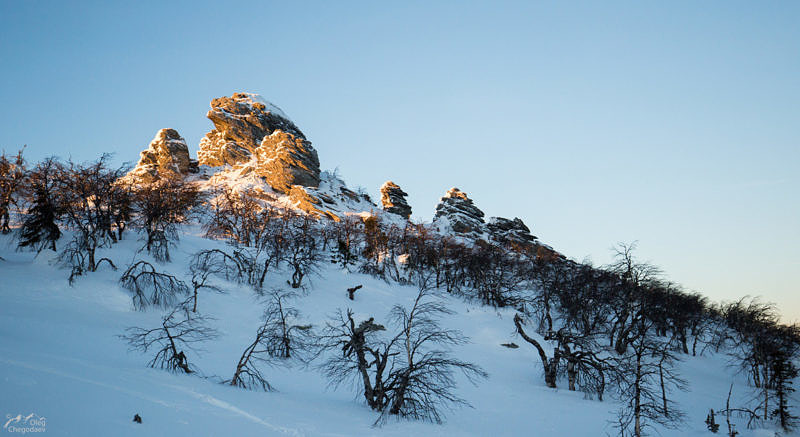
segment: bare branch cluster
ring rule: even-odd
[[[184,282],[169,274],[157,271],[153,265],[145,261],[138,261],[130,266],[123,274],[120,279],[120,285],[132,293],[133,307],[141,311],[149,306],[166,307],[172,306],[178,296],[189,294],[189,288]]]
[[[131,349],[146,353],[154,350],[156,355],[147,363],[149,367],[165,369],[174,372],[193,373],[196,369],[189,362],[184,350],[198,352],[197,344],[217,338],[218,332],[207,325],[212,319],[189,311],[187,300],[171,310],[163,316],[161,325],[155,328],[147,329],[136,327],[128,328],[125,334],[121,336],[129,345]]]
[[[434,295],[432,291],[422,288],[411,307],[394,306],[388,319],[399,329],[392,337],[385,336],[386,329],[371,318],[356,324],[352,311],[339,312],[336,318],[329,322],[323,336],[322,348],[330,353],[327,359],[320,367],[334,387],[346,382],[354,382],[372,409],[380,412],[379,422],[390,416],[403,417],[441,423],[444,409],[470,404],[455,394],[457,384],[456,373],[462,373],[471,383],[488,376],[485,371],[475,364],[459,360],[451,355],[450,347],[464,344],[469,340],[459,332],[442,328],[437,320],[442,316],[452,314]]]

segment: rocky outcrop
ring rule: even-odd
[[[530,229],[526,226],[522,220],[518,218],[510,219],[499,217],[491,217],[487,224],[487,228],[492,239],[503,244],[511,244],[526,247],[532,245],[537,238],[530,233]]]
[[[463,192],[456,188],[451,188],[440,201],[436,208],[434,223],[438,225],[441,230],[446,231],[451,231],[456,234],[477,236],[484,233],[486,230],[485,224],[483,219],[484,213],[474,205],[472,200]]]
[[[293,185],[299,185],[307,187],[318,187],[320,182],[320,166],[317,154],[309,142],[302,138],[281,130],[275,130],[269,135],[264,137],[259,147],[254,150],[257,174],[263,176],[273,189],[282,193],[288,193]]]
[[[411,216],[412,209],[411,208],[406,201],[407,193],[402,190],[398,185],[391,181],[387,181],[380,188],[382,208],[387,212],[399,215],[407,219]]]
[[[160,178],[169,177],[182,177],[189,173],[192,166],[186,141],[173,129],[161,129],[149,145],[147,149],[140,153],[140,160],[128,175],[141,182],[151,182]]]
[[[337,221],[349,214],[375,210],[376,206],[365,193],[357,193],[347,188],[344,182],[334,174],[326,171],[321,173],[321,179],[319,187],[312,187],[297,185],[292,186],[280,203],[302,211],[315,217],[320,218],[325,217]]]
[[[201,140],[198,154],[199,164],[214,167],[228,164],[232,166],[252,163],[258,175],[263,177],[277,192],[288,193],[293,185],[317,187],[320,181],[319,159],[315,150],[296,125],[278,108],[254,94],[244,93],[236,93],[229,97],[223,97],[212,100],[210,110],[206,116],[214,123],[215,128]]]

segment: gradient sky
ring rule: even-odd
[[[416,218],[430,220],[439,198],[453,185],[465,191],[488,216],[521,217],[539,238],[572,258],[607,264],[614,243],[639,240],[638,256],[661,267],[670,279],[719,301],[750,294],[775,302],[787,321],[800,320],[800,2],[490,2],[483,3],[414,1],[390,2],[53,2],[0,0],[0,149],[14,151],[25,143],[28,159],[37,160],[52,154],[84,161],[112,151],[118,162],[135,161],[160,127],[177,128],[195,153],[200,138],[213,126],[205,117],[210,99],[240,91],[257,92],[283,109],[317,147],[323,170],[336,168],[351,187],[362,186],[376,198],[379,185],[391,178],[407,192]]]

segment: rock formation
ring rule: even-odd
[[[311,143],[290,133],[275,129],[270,135],[264,137],[259,147],[255,149],[254,154],[256,161],[256,173],[266,178],[265,179],[277,192],[288,193],[293,185],[299,185],[309,187],[319,187],[320,180],[319,161],[316,151],[311,147]]]
[[[491,217],[487,224],[487,228],[493,240],[505,244],[514,244],[525,247],[531,245],[538,238],[530,234],[530,229],[526,226],[522,220],[518,218],[510,219],[499,217]]]
[[[465,235],[470,234],[474,236],[480,235],[486,231],[485,224],[483,219],[484,213],[474,205],[472,200],[468,198],[466,194],[457,188],[451,188],[440,201],[436,208],[434,222],[443,230],[449,230],[457,234]]]
[[[173,129],[161,129],[149,145],[147,149],[140,153],[140,160],[129,175],[139,181],[144,182],[151,182],[162,177],[184,176],[189,173],[192,166],[186,141]]]
[[[411,215],[412,211],[406,200],[407,194],[398,185],[391,181],[387,181],[380,187],[381,199],[381,203],[384,210],[390,213],[396,214],[408,219]]]
[[[289,193],[293,185],[317,187],[320,181],[319,159],[316,152],[304,135],[297,127],[280,109],[254,94],[244,93],[234,93],[232,97],[223,97],[212,100],[210,110],[206,116],[214,123],[215,128],[201,140],[198,154],[199,164],[215,167],[227,164],[233,166],[252,162],[258,175],[264,178],[278,192]]]

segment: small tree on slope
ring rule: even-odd
[[[174,372],[192,373],[196,370],[188,361],[184,349],[195,351],[196,344],[216,338],[219,333],[206,325],[211,319],[189,311],[189,301],[185,301],[167,313],[163,316],[161,326],[151,329],[147,329],[136,327],[128,328],[121,338],[127,341],[131,349],[146,353],[155,348],[156,352],[148,364],[151,368],[159,368]]]
[[[56,159],[51,157],[37,164],[30,172],[28,176],[28,186],[25,193],[27,208],[25,218],[19,231],[18,248],[31,248],[39,252],[45,248],[56,251],[56,243],[62,234],[57,223],[64,212],[64,205],[57,184],[61,165]]]
[[[134,190],[135,225],[144,231],[146,242],[144,248],[159,262],[170,262],[169,246],[178,240],[178,226],[188,220],[193,208],[197,206],[199,201],[199,192],[195,187],[179,179],[167,178],[152,183],[139,186]]]
[[[450,346],[463,344],[469,340],[459,332],[442,328],[438,322],[439,317],[452,313],[438,300],[431,299],[433,294],[423,285],[410,309],[398,305],[393,308],[390,315],[391,319],[399,328],[399,332],[390,337],[381,336],[387,328],[374,322],[373,317],[357,325],[350,310],[344,316],[340,311],[338,318],[329,323],[323,338],[323,349],[331,353],[321,368],[333,385],[337,386],[347,381],[353,381],[360,389],[371,409],[381,412],[377,422],[383,421],[390,415],[440,423],[443,419],[442,409],[454,406],[469,404],[455,394],[457,372],[464,374],[470,382],[487,377],[487,373],[477,365],[456,359],[448,350]]]
[[[232,378],[225,382],[230,385],[247,389],[258,388],[265,391],[271,391],[272,387],[260,369],[261,365],[266,364],[270,365],[282,360],[293,358],[304,359],[311,346],[311,326],[296,323],[300,312],[286,304],[288,300],[296,296],[292,293],[279,290],[273,290],[269,302],[262,318],[262,322],[257,331],[255,339],[245,348],[238,362]]]

